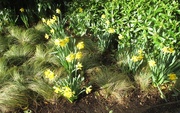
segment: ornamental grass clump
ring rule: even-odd
[[[26,88],[23,84],[16,82],[12,82],[12,81],[10,82],[6,82],[6,86],[5,84],[0,90],[0,112],[4,113],[7,112],[15,110],[15,108],[23,108],[28,106],[28,92]]]
[[[42,20],[45,24],[47,27],[47,29],[49,32],[45,34],[45,38],[48,40],[52,41],[52,43],[54,46],[54,50],[51,54],[55,56],[58,60],[59,64],[64,68],[67,73],[67,77],[63,78],[59,77],[61,78],[54,80],[54,89],[55,93],[56,93],[63,96],[69,100],[71,102],[75,101],[81,93],[85,92],[85,86],[83,86],[84,78],[81,74],[80,76],[83,66],[81,60],[83,56],[82,50],[84,49],[85,45],[83,41],[80,41],[77,43],[75,38],[73,38],[67,35],[66,34],[63,28],[64,28],[64,23],[65,21],[66,20],[61,18],[61,13],[56,12],[58,13],[51,18],[52,19],[47,19],[47,20],[43,18]],[[52,81],[55,75],[50,70],[46,70],[45,73],[45,78],[47,78],[51,81]],[[89,93],[90,89],[89,91],[86,91]]]
[[[34,28],[28,29],[26,30],[19,27],[12,27],[10,26],[3,30],[5,30],[4,34],[0,34],[0,43],[5,42],[1,45],[2,49],[1,48],[2,52],[0,56],[0,93],[1,91],[0,96],[0,112],[8,112],[18,108],[27,108],[29,104],[32,104],[32,100],[34,102],[43,97],[46,101],[50,102],[54,102],[55,99],[56,101],[56,96],[54,95],[54,91],[50,84],[44,80],[42,79],[41,74],[43,69],[45,69],[51,65],[55,66],[54,62],[49,56],[51,55],[43,54],[48,52],[48,50],[43,46],[42,42],[38,42],[43,39],[42,31],[35,30]],[[6,46],[2,45],[6,43]],[[42,51],[42,47],[44,47],[43,49]],[[42,59],[39,58],[41,57]]]

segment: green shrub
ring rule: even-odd
[[[118,44],[116,55],[118,63],[122,71],[126,72],[134,81],[134,75],[141,73],[142,68],[146,68],[153,63],[155,64],[158,62],[157,70],[163,73],[161,76],[153,71],[149,72],[150,68],[146,71],[151,75],[152,83],[153,84],[160,80],[164,82],[158,82],[158,87],[164,84],[167,79],[168,77],[167,76],[169,72],[175,73],[174,71],[180,66],[174,62],[179,62],[179,55],[175,54],[167,55],[162,56],[161,52],[164,48],[168,48],[169,53],[173,53],[173,51],[179,52],[179,46],[180,34],[179,29],[180,24],[178,18],[179,13],[180,13],[178,1],[173,1],[167,0],[161,1],[155,0],[151,1],[141,0],[133,0],[129,1],[123,0],[120,1],[116,0],[108,1],[94,0],[90,0],[88,3],[84,4],[85,0],[81,2],[75,0],[70,4],[68,4],[69,10],[67,17],[69,25],[69,29],[72,29],[75,34],[82,36],[86,34],[90,34],[94,38],[93,40],[97,41],[98,48],[101,52],[106,51],[112,51],[117,48],[112,48],[112,46],[116,46],[113,40],[117,40]],[[159,68],[164,65],[166,66],[162,69]],[[176,73],[178,77],[180,73]],[[166,78],[166,80],[164,79],[162,80],[161,78]],[[170,63],[172,66],[171,68]],[[156,78],[156,80],[153,79]]]

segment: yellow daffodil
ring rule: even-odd
[[[131,60],[134,62],[137,62],[138,60],[138,56],[132,56]]]
[[[121,34],[119,34],[118,39],[121,40],[124,38]]]
[[[51,29],[50,31],[53,35],[54,33],[54,29]]]
[[[172,73],[167,75],[169,76],[169,78],[171,81],[175,81],[177,78],[176,74]]]
[[[77,52],[75,56],[75,59],[81,59],[82,57],[82,52]]]
[[[142,60],[144,58],[143,54],[139,54],[141,55],[138,55],[138,60]]]
[[[80,50],[84,48],[84,42],[80,42],[77,44],[77,48]]]
[[[81,63],[78,62],[76,66],[77,71],[78,70],[82,70],[82,66],[83,67]]]
[[[149,60],[151,61],[148,61],[150,67],[152,67],[156,66],[156,62],[153,60]]]
[[[82,13],[83,11],[83,9],[81,8],[79,8],[79,12]]]
[[[138,52],[138,54],[143,54],[143,50],[141,49],[139,49]]]
[[[169,52],[168,47],[163,47],[162,50],[162,52],[167,53]]]
[[[67,37],[64,39],[55,39],[54,44],[55,42],[55,45],[63,47],[67,45],[66,44],[69,42],[69,38]]]
[[[63,91],[58,87],[54,86],[53,88],[55,93],[59,93]]]
[[[69,41],[69,37],[65,37],[64,39],[65,43],[68,43]]]
[[[110,21],[108,20],[105,22],[108,26],[110,23]]]
[[[50,19],[50,25],[51,25],[55,23],[55,19]],[[55,17],[54,16],[54,18],[55,18]]]
[[[60,14],[61,12],[61,10],[57,8],[56,11],[57,14]]]
[[[66,45],[66,41],[61,39],[59,40],[59,44],[62,48],[63,47]]]
[[[20,8],[19,11],[22,13],[25,11],[24,8]]]
[[[45,34],[45,38],[48,39],[49,39],[49,35],[47,34]]]
[[[58,46],[60,45],[60,40],[59,39],[55,39],[54,42],[55,45]]]
[[[70,88],[66,86],[66,87],[61,88],[63,89],[63,96],[69,99],[72,97],[74,97],[72,96],[76,93],[74,92],[70,89]]]
[[[107,17],[103,14],[102,16],[101,14],[101,18],[105,19],[103,18]]]
[[[54,14],[52,18],[55,22],[57,19],[57,18]]]
[[[48,26],[51,26],[51,23],[49,19],[48,19],[46,23]]]
[[[73,53],[70,53],[66,58],[67,62],[72,62],[74,60],[75,56]]]
[[[174,53],[175,52],[174,48],[165,47],[161,49],[163,50],[162,51],[165,53]]]
[[[45,23],[46,23],[46,19],[42,18],[42,22]]]
[[[115,33],[115,30],[113,28],[109,28],[108,31],[108,33]]]
[[[49,78],[47,79],[52,80],[54,79],[54,73],[49,69],[48,69],[43,73],[45,74],[45,78]]]
[[[169,53],[174,53],[175,52],[174,48],[169,48],[168,51],[169,49]]]
[[[92,90],[92,86],[86,87],[86,91],[85,89],[86,94],[89,94]]]

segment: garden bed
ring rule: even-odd
[[[44,102],[34,103],[31,105],[29,107],[31,113],[179,113],[180,111],[180,102],[177,97],[166,102],[157,96],[157,94],[150,94],[146,95],[137,91],[132,93],[132,92],[126,97],[122,97],[121,101],[117,101],[117,98],[116,100],[112,97],[107,98],[102,95],[101,91],[97,91],[85,96],[84,96],[77,101],[72,104],[70,102],[63,98],[60,99],[56,102],[52,104],[47,102]],[[21,112],[21,109],[16,112]]]
[[[9,1],[0,1],[2,7],[0,13],[0,112],[7,113],[11,112],[34,113],[137,113],[175,113],[180,113],[180,104],[179,100],[180,88],[180,23],[179,17],[180,13],[179,7],[179,1],[163,0],[165,1],[154,0],[150,1],[142,0],[131,0],[128,2],[125,0],[90,0],[87,4],[86,0],[79,1],[77,0],[58,2],[50,0],[43,1],[35,0],[30,1],[19,4],[16,0],[15,6],[11,6]]]

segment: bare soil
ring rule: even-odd
[[[63,98],[60,99],[54,104],[49,103],[45,102],[35,103],[30,106],[30,110],[31,109],[33,113],[180,113],[180,102],[179,98],[171,98],[167,99],[170,100],[167,102],[159,97],[156,93],[150,94],[144,94],[141,92],[137,91],[133,91],[129,92],[128,96],[124,97],[122,97],[121,101],[117,100],[113,97],[112,96],[107,98],[106,99],[103,95],[102,96],[100,91],[97,91],[81,98],[75,102],[74,103],[70,103],[70,102]]]

